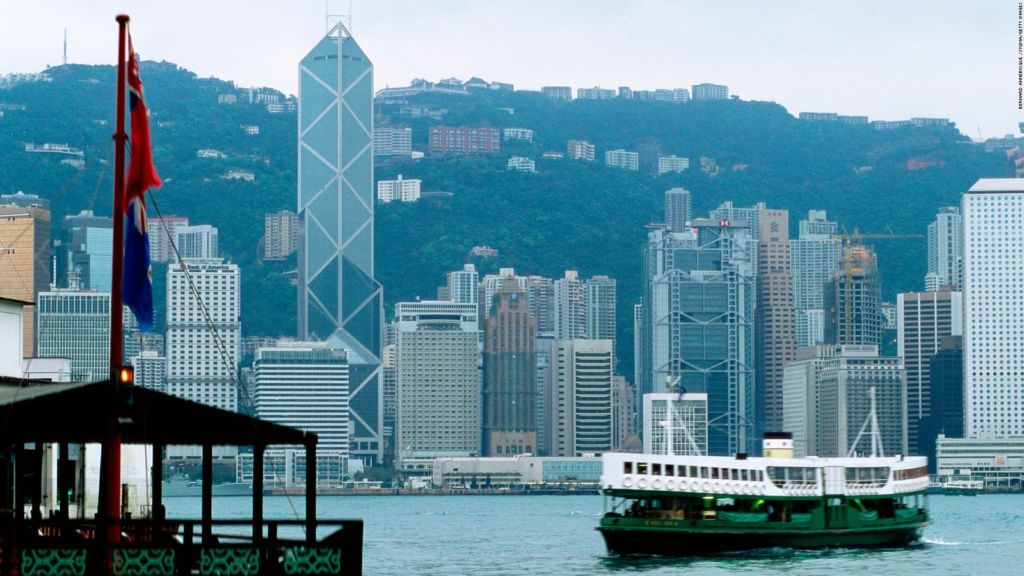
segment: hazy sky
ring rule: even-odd
[[[375,64],[375,87],[406,85],[411,78],[481,77],[535,89],[547,85],[653,88],[687,87],[698,82],[723,83],[744,99],[777,101],[795,114],[801,111],[831,111],[888,120],[930,115],[948,117],[973,138],[1014,134],[1024,115],[1018,108],[1018,3],[1011,0],[961,1],[656,1],[352,0],[352,33]],[[296,94],[297,63],[325,31],[324,0],[87,0],[0,0],[0,73],[34,71],[60,62],[63,31],[67,27],[70,63],[113,63],[116,58],[116,13],[129,12],[136,49],[146,58],[174,62],[201,75],[236,81],[240,86],[265,85]],[[331,13],[349,13],[348,0],[329,0]]]

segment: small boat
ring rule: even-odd
[[[950,480],[938,486],[942,494],[946,495],[969,496],[975,496],[983,492],[984,488],[984,482],[980,480]]]
[[[766,434],[766,457],[638,454],[612,453],[603,454],[601,484],[607,507],[598,527],[611,554],[697,555],[770,547],[811,548],[838,547],[899,547],[919,539],[930,520],[927,510],[928,471],[926,457],[892,457],[792,458],[792,436],[785,433]]]
[[[202,482],[191,480],[186,477],[175,477],[163,481],[163,497],[202,497]],[[211,491],[214,497],[231,496],[252,496],[252,484],[233,482],[214,484]]]

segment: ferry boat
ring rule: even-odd
[[[900,547],[918,539],[930,521],[927,509],[928,471],[926,457],[887,456],[822,458],[816,457],[794,458],[791,434],[765,434],[765,457],[689,456],[616,453],[603,454],[601,485],[606,499],[606,510],[598,527],[611,554],[700,555],[728,551],[772,547],[811,548],[838,547]]]

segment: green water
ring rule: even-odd
[[[976,497],[930,496],[930,507],[934,521],[919,544],[904,549],[799,551],[774,549],[701,558],[612,558],[607,555],[600,535],[594,530],[603,509],[601,496],[434,496],[322,497],[317,501],[320,518],[361,518],[365,521],[364,572],[369,575],[576,575],[616,573],[665,574],[755,574],[882,576],[909,574],[942,574],[983,575],[1024,574],[1024,495],[985,495]],[[297,518],[304,509],[303,498],[267,497],[264,510],[268,518]],[[214,503],[214,518],[244,518],[251,514],[251,502],[245,497],[217,498]],[[199,517],[199,498],[173,498],[167,501],[169,517]]]

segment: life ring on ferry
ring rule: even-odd
[[[633,481],[631,477],[627,476],[623,479],[622,483],[623,487],[628,488],[629,488],[633,485]]]
[[[679,485],[679,489],[682,491],[689,491],[690,487],[689,483],[685,481],[680,481]]]
[[[652,483],[652,488],[656,490],[660,490],[662,487],[662,483],[660,479],[654,479]]]
[[[647,480],[644,478],[640,478],[642,479],[639,479],[637,484],[639,488],[643,489],[647,487]]]
[[[703,491],[707,492],[710,488],[709,487],[709,483],[706,481],[704,481],[702,487],[703,487]]]
[[[675,490],[676,486],[675,487],[675,482],[672,480],[668,480],[666,483],[666,489],[669,490]]]

